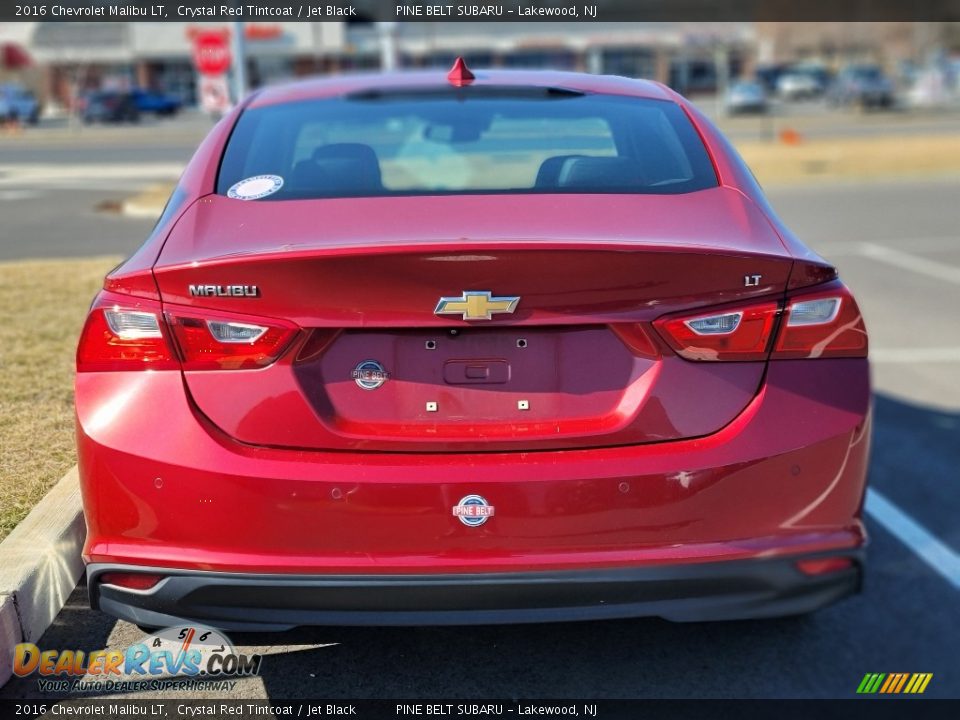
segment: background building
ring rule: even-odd
[[[392,23],[357,22],[295,23],[248,22],[243,25],[248,58],[247,77],[251,87],[309,74],[380,67],[383,50],[388,45],[398,67],[447,67],[461,54],[475,67],[554,68],[652,78],[668,84],[685,93],[711,92],[731,78],[752,74],[756,67],[808,60],[835,69],[847,62],[877,61],[894,71],[905,63],[923,63],[933,49],[960,49],[960,23],[677,23],[591,23],[587,22],[515,23],[464,22]],[[50,22],[0,24],[0,45],[4,55],[24,51],[35,66],[15,69],[19,79],[32,87],[47,105],[66,107],[84,90],[107,87],[147,87],[175,94],[187,104],[196,102],[196,73],[191,59],[192,36],[200,28],[220,28],[230,33],[233,23],[72,23]]]
[[[465,55],[472,65],[525,68],[546,67],[655,78],[686,91],[711,90],[717,84],[719,62],[723,73],[737,74],[746,68],[755,54],[755,31],[750,23],[395,23],[393,32],[399,67],[447,67],[457,55]],[[31,83],[45,102],[66,106],[83,90],[107,87],[148,87],[174,93],[189,105],[196,101],[196,73],[191,60],[191,36],[199,28],[220,28],[230,32],[231,23],[48,23],[19,23],[16,40],[42,71]],[[251,87],[308,74],[380,67],[384,28],[376,23],[248,23],[244,30],[248,59],[248,77]]]

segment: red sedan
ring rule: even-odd
[[[675,620],[725,619],[805,613],[860,590],[865,535],[861,518],[870,432],[870,391],[865,328],[857,304],[833,267],[805,246],[777,219],[747,167],[710,121],[682,97],[656,82],[553,72],[471,72],[459,63],[452,72],[339,77],[268,88],[252,95],[213,129],[190,163],[152,235],[130,259],[109,274],[91,309],[78,349],[76,385],[79,460],[88,532],[85,549],[92,607],[148,627],[195,621],[227,629],[279,629],[306,624],[496,623],[656,615]]]

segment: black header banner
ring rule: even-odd
[[[298,718],[317,720],[324,718],[399,719],[438,718],[449,720],[464,718],[500,718],[515,719],[553,717],[593,720],[702,720],[708,718],[746,720],[807,720],[812,717],[831,718],[867,717],[871,720],[898,720],[912,716],[932,720],[945,720],[957,717],[960,701],[914,699],[864,700],[618,700],[445,700],[441,699],[371,700],[205,700],[187,699],[165,700],[123,696],[104,700],[0,700],[0,718],[31,720],[38,718],[116,718],[144,720],[236,720]]]
[[[350,22],[439,21],[562,21],[571,22],[688,21],[960,21],[960,0],[506,0],[496,3],[401,0],[238,0],[120,0],[1,0],[0,21],[82,22],[177,21],[346,21]]]

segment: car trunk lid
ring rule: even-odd
[[[246,443],[281,447],[418,451],[549,449],[663,441],[710,434],[732,421],[758,391],[764,362],[698,363],[678,358],[656,335],[650,323],[664,313],[764,296],[780,296],[786,287],[792,262],[762,214],[738,192],[719,188],[685,196],[583,195],[468,196],[267,202],[247,202],[212,196],[194,205],[175,227],[154,270],[168,312],[181,308],[210,315],[242,313],[294,323],[302,329],[290,350],[269,367],[253,370],[187,370],[184,379],[197,407],[224,432]],[[492,313],[490,319],[464,319],[469,304]],[[456,314],[436,314],[444,299]]]

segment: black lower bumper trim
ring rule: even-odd
[[[419,575],[271,575],[227,573],[125,565],[92,564],[87,568],[91,607],[141,625],[160,627],[191,621],[229,630],[280,630],[302,625],[440,625],[513,623],[657,616],[676,621],[724,620],[794,615],[810,612],[860,590],[862,573],[861,550],[798,557],[574,571]],[[154,588],[144,591],[130,590],[98,581],[105,572],[149,572],[166,576]],[[850,568],[815,576],[806,575],[795,566],[798,559],[844,557],[853,561]]]

